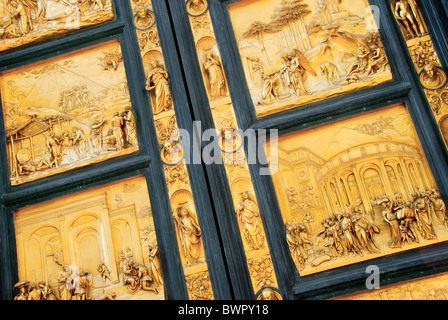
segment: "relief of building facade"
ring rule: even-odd
[[[20,282],[13,288],[20,290],[16,299],[36,300],[73,300],[146,299],[157,300],[164,299],[163,280],[154,225],[145,178],[139,176],[99,187],[16,210],[14,214]]]
[[[287,240],[293,261],[302,276],[438,242],[446,240],[448,235],[446,208],[433,178],[406,107],[400,104],[344,120],[280,137],[278,144],[279,148],[278,171],[273,178],[286,230]]]
[[[389,63],[368,1],[347,1],[322,0],[316,1],[300,0],[280,2],[270,0],[262,1],[243,1],[228,5],[229,12],[246,78],[257,116],[262,117],[365,88],[375,86],[392,80]]]

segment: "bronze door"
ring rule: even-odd
[[[446,4],[435,1],[333,0],[152,0],[61,2],[47,1],[1,3],[0,66],[0,87],[3,122],[0,126],[1,142],[1,257],[1,298],[116,299],[189,299],[194,300],[249,299],[325,299],[360,293],[353,298],[386,298],[384,291],[370,296],[370,289],[445,271],[446,245],[446,130]],[[400,294],[399,299],[418,298],[418,290]]]

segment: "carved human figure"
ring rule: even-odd
[[[206,56],[206,60],[204,64],[204,67],[207,72],[209,76],[209,81],[211,99],[215,99],[220,98],[226,96],[227,92],[226,81],[220,62],[215,59],[212,53],[208,53]]]
[[[135,119],[135,115],[134,114],[129,106],[126,106],[123,114],[124,130],[125,136],[125,140],[128,146],[135,146],[137,142],[136,125]]]
[[[429,208],[428,204],[425,199],[427,194],[423,192],[419,194],[415,192],[412,194],[413,200],[413,207],[415,211],[416,218],[418,227],[421,234],[424,239],[429,240],[437,238],[432,224],[432,220],[431,216],[429,212]]]
[[[447,76],[446,75],[442,70],[438,68],[433,63],[429,63],[427,64],[426,64],[423,70],[420,78],[423,86],[428,89],[437,89],[441,87],[445,84],[447,80]]]
[[[94,152],[97,154],[100,154],[103,148],[103,130],[105,122],[103,115],[100,120],[95,120],[91,126],[91,136],[90,136]]]
[[[353,254],[357,254],[362,255],[362,249],[358,239],[356,236],[355,231],[355,226],[353,221],[350,217],[349,213],[345,213],[342,215],[341,226],[343,235],[343,239],[347,253],[352,252]]]
[[[71,300],[72,298],[72,289],[67,286],[68,282],[68,279],[71,275],[68,269],[68,265],[64,264],[61,271],[59,271],[57,276],[58,282],[59,296],[59,300]]]
[[[29,282],[27,281],[20,281],[13,286],[13,290],[19,290],[19,292],[14,298],[14,300],[28,300],[28,286]]]
[[[137,28],[144,29],[146,29],[150,27],[154,21],[154,18],[150,15],[145,7],[141,6],[137,8],[136,15],[134,22]]]
[[[158,247],[156,243],[150,243],[149,248],[148,246],[149,254],[149,265],[150,265],[149,269],[151,276],[152,280],[154,283],[156,288],[160,287],[161,286],[163,281],[162,278],[161,268],[160,263]]]
[[[87,300],[87,294],[89,287],[91,287],[93,283],[93,279],[92,274],[90,274],[86,272],[82,269],[79,270],[79,275],[77,275],[74,279],[74,296],[76,300]]]
[[[434,189],[430,198],[429,198],[433,205],[435,214],[441,223],[442,222],[448,229],[448,219],[446,205],[442,198],[441,194],[436,190]]]
[[[379,202],[382,206],[382,215],[384,220],[389,224],[391,239],[388,243],[389,247],[394,248],[401,248],[401,242],[402,238],[400,229],[399,225],[399,221],[393,209],[393,201],[388,196],[384,196]]]
[[[412,37],[422,36],[422,29],[421,22],[416,11],[416,8],[412,0],[411,1],[405,0],[399,0],[395,5],[394,11],[394,15],[399,22]]]
[[[58,167],[60,163],[62,155],[61,150],[60,144],[59,140],[55,137],[55,133],[51,132],[49,136],[46,139],[46,145],[50,152],[50,158],[51,162],[50,163],[50,167]]]
[[[262,224],[260,220],[261,219],[259,211],[256,203],[251,200],[249,196],[248,192],[242,192],[242,201],[236,208],[236,213],[239,219],[242,224],[246,241],[252,249],[258,249],[262,247],[265,243],[265,239],[262,228],[259,226]]]
[[[109,269],[104,263],[100,263],[97,268],[97,270],[100,274],[103,280],[105,283],[108,278],[111,282],[112,280]]]
[[[82,130],[77,127],[73,127],[72,131],[74,135],[72,139],[74,148],[75,148],[77,154],[79,159],[83,159],[87,157],[89,151],[89,147],[88,140],[85,134]]]
[[[189,210],[185,207],[181,206],[175,210],[173,216],[177,226],[182,249],[187,264],[190,265],[195,263],[199,260],[201,253],[201,239],[202,231],[198,224],[196,220],[191,214]]]
[[[30,8],[22,1],[17,0],[13,0],[9,2],[12,7],[13,7],[14,11],[11,16],[11,18],[17,21],[18,29],[18,33],[20,33],[20,35],[25,35],[30,33],[33,29],[33,24],[32,22]]]
[[[168,74],[165,69],[159,66],[157,61],[153,60],[151,63],[152,69],[149,73],[147,78],[146,87],[146,91],[155,91],[155,104],[153,107],[153,113],[156,115],[171,108],[172,108],[172,98],[168,80]]]
[[[112,120],[111,119],[112,124],[113,136],[114,136],[117,150],[121,150],[124,148],[125,144],[123,129],[123,125],[124,125],[123,119],[119,114],[118,112],[114,112]]]

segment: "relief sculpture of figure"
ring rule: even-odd
[[[156,291],[161,286],[163,282],[161,270],[161,266],[160,264],[158,247],[156,243],[150,243],[149,248],[148,246],[149,254],[149,262],[150,266],[149,269],[151,276],[153,282],[154,282]]]
[[[147,78],[146,89],[148,91],[155,91],[155,104],[153,107],[153,111],[154,115],[156,115],[171,108],[173,103],[170,89],[168,79],[168,74],[162,67],[158,66],[158,62],[154,59],[151,63],[153,69],[149,73]]]
[[[173,216],[175,221],[178,228],[179,236],[183,253],[187,263],[189,265],[196,263],[199,260],[201,252],[201,239],[202,231],[198,223],[195,219],[191,214],[187,208],[181,206],[175,210]]]
[[[83,159],[87,157],[89,150],[89,146],[87,138],[84,132],[80,129],[74,126],[72,130],[74,135],[73,140],[73,145],[77,153],[79,159]]]
[[[31,8],[27,5],[34,5],[33,1],[24,3],[23,1],[15,0],[10,0],[9,3],[12,7],[14,11],[10,17],[17,22],[18,28],[17,32],[21,35],[25,35],[29,33],[33,30],[33,25],[31,17]]]
[[[69,281],[68,280],[68,279],[71,275],[68,269],[68,265],[63,265],[62,270],[58,272],[57,279],[58,279],[59,299],[60,300],[71,300],[72,298],[72,290],[67,285]]]
[[[260,227],[261,221],[260,222],[261,217],[257,206],[250,198],[248,192],[242,192],[243,201],[236,207],[236,213],[243,226],[246,240],[252,249],[259,249],[264,245],[265,239],[262,228]]]
[[[206,61],[204,65],[205,70],[208,72],[211,98],[214,99],[220,98],[226,96],[227,92],[226,84],[226,80],[220,63],[214,58],[212,53],[208,53],[206,57]]]
[[[122,116],[121,118],[118,112],[114,112],[112,120],[111,119],[112,124],[113,136],[114,136],[117,150],[120,150],[124,148],[125,143],[123,129],[124,122]]]
[[[424,33],[422,23],[419,18],[417,8],[413,0],[399,0],[395,5],[394,11],[394,15],[398,21],[413,38],[420,36]]]
[[[55,133],[51,132],[49,137],[47,137],[46,141],[46,145],[50,152],[51,158],[50,167],[58,167],[60,163],[62,156],[62,154],[59,140],[55,137]]]
[[[429,206],[425,199],[427,195],[423,192],[419,194],[416,192],[412,194],[413,200],[413,207],[415,211],[416,218],[418,227],[421,234],[424,239],[428,240],[437,239],[432,222],[432,218],[429,211]]]
[[[91,140],[93,147],[94,151],[96,154],[100,154],[103,148],[103,129],[105,122],[103,115],[100,120],[96,120],[91,126]]]
[[[136,125],[135,119],[135,115],[134,114],[129,106],[126,106],[123,114],[123,118],[125,135],[125,140],[128,146],[135,146],[137,142]]]
[[[391,239],[388,243],[389,247],[394,248],[401,248],[401,242],[402,238],[400,229],[399,222],[396,215],[393,210],[393,202],[389,196],[385,196],[378,202],[383,206],[382,213],[383,219],[389,224],[390,230]]]

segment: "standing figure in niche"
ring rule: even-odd
[[[260,221],[261,217],[257,206],[250,198],[248,192],[242,192],[243,201],[236,207],[236,212],[239,219],[243,225],[244,233],[246,240],[252,249],[257,249],[261,248],[264,244],[265,240],[262,229],[260,226]]]
[[[190,265],[195,263],[199,261],[201,250],[201,239],[202,231],[197,222],[194,218],[190,213],[188,209],[184,207],[179,207],[175,212],[173,216],[178,228],[179,236],[181,243],[182,248],[187,264]]]
[[[226,80],[220,63],[214,58],[212,53],[208,53],[206,57],[207,59],[204,65],[205,70],[208,72],[211,98],[214,99],[220,98],[226,96],[227,92],[226,84]]]
[[[147,78],[146,87],[146,91],[155,91],[155,104],[153,107],[153,111],[154,115],[156,115],[167,110],[171,109],[173,103],[171,93],[169,86],[168,78],[168,74],[163,68],[158,66],[158,62],[154,59],[151,63],[153,69],[149,73]]]

